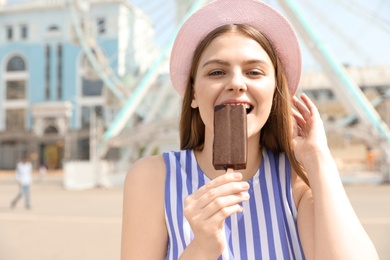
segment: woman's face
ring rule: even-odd
[[[255,135],[259,136],[260,131],[269,117],[275,88],[275,76],[274,67],[268,55],[260,45],[260,44],[251,38],[238,33],[230,32],[215,38],[205,50],[200,59],[194,83],[194,97],[191,104],[192,108],[198,108],[202,119],[206,128],[206,135],[213,132],[213,118],[214,108],[216,105],[233,103],[238,104],[245,104],[247,108],[248,139]]]

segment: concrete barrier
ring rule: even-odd
[[[114,171],[115,165],[114,163],[106,161],[100,161],[96,162],[90,161],[71,161],[69,162],[65,162],[64,165],[63,184],[65,189],[74,190],[90,189],[98,187],[102,187],[109,188],[114,186],[113,180],[117,181],[119,175]]]

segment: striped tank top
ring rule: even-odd
[[[304,259],[303,253],[298,234],[296,221],[297,213],[292,194],[290,178],[290,163],[284,153],[276,154],[263,148],[261,167],[249,182],[250,186],[249,192],[250,196],[249,201],[243,202],[243,212],[234,214],[225,220],[224,229],[226,244],[224,252],[218,259],[227,260],[288,259]],[[194,236],[189,224],[183,215],[184,199],[210,180],[202,171],[198,165],[193,150],[183,150],[176,152],[169,152],[163,154],[166,165],[165,204],[166,223],[169,237],[168,242],[167,260],[177,260]]]

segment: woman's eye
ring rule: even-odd
[[[260,71],[254,70],[256,71],[249,71],[248,74],[254,76],[264,75],[264,73]]]
[[[209,76],[217,76],[225,74],[223,72],[223,71],[213,71],[209,73]]]

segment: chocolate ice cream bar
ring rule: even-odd
[[[238,170],[246,168],[247,156],[247,115],[245,106],[240,104],[229,104],[225,105],[219,105],[214,108],[214,130],[213,153],[213,165],[216,170],[225,170],[229,169]]]

